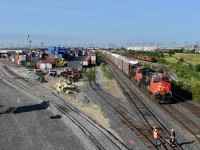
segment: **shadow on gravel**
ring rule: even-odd
[[[15,114],[34,111],[40,110],[47,109],[49,105],[49,102],[45,101],[41,102],[43,103],[38,104],[25,106],[15,107],[10,107],[5,111],[0,112],[0,114],[8,114],[12,113]]]
[[[191,141],[189,142],[184,142],[178,144],[181,146],[187,144],[191,144],[195,141]]]
[[[49,105],[49,102],[45,101],[41,102],[43,103],[38,104],[25,106],[18,107],[12,112],[15,114],[27,112],[35,111],[40,110],[47,109]]]

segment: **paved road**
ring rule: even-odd
[[[48,149],[55,150],[59,149],[66,150],[80,150],[78,149],[85,150],[79,138],[75,136],[71,130],[59,119],[50,119],[51,113],[45,108],[49,107],[44,102],[41,104],[25,96],[19,92],[15,89],[9,86],[0,80],[0,150],[43,150]]]
[[[78,68],[78,70],[81,70],[82,66],[80,63],[81,62],[82,62],[84,56],[78,56],[80,57],[75,57],[75,59],[70,61],[68,61],[68,66],[66,67],[71,68]],[[62,67],[57,67],[55,68],[59,73],[63,71],[64,68]]]

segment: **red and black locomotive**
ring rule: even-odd
[[[148,92],[152,94],[154,99],[160,103],[170,103],[171,101],[171,85],[170,76],[164,73],[159,73],[144,67],[138,65],[138,61],[135,60],[127,57],[105,51],[103,53],[107,59],[108,59],[123,72],[128,76],[129,76],[131,80],[135,81],[138,85],[138,86],[142,86],[146,88],[147,88]]]
[[[153,98],[160,103],[170,103],[171,101],[171,83],[170,78],[167,74],[163,73],[159,73],[141,66],[135,65],[133,66],[132,67],[130,71],[132,73],[130,74],[131,80],[134,80],[138,85],[139,86],[144,86],[148,89],[149,93],[153,94]]]

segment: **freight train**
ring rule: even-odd
[[[96,53],[94,50],[90,50],[89,52],[88,50],[88,56],[86,56],[83,58],[82,67],[86,67],[84,68],[91,66],[96,66],[97,62],[97,58]]]
[[[152,96],[154,100],[158,102],[159,103],[170,103],[171,101],[171,83],[170,78],[167,74],[163,73],[159,73],[139,65],[138,66],[138,61],[136,61],[133,59],[123,56],[116,54],[111,53],[106,51],[103,51],[103,55],[116,66],[131,79],[131,80],[136,82],[138,86],[140,86],[145,87]]]
[[[141,60],[151,62],[156,62],[157,61],[155,57],[145,56],[133,54],[131,54],[125,53],[121,55],[132,58]]]

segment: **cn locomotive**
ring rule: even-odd
[[[152,94],[154,100],[155,100],[159,103],[170,103],[171,101],[171,83],[170,78],[167,74],[163,73],[159,73],[144,67],[138,65],[138,61],[135,60],[127,57],[116,54],[111,53],[106,51],[103,51],[103,55],[109,60],[116,66],[131,79],[131,80],[136,82],[138,86],[142,86],[146,88],[147,88],[148,92]]]

